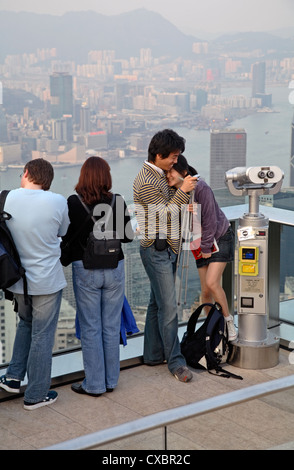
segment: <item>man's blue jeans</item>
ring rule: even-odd
[[[36,403],[45,399],[50,388],[51,382],[52,351],[54,345],[55,335],[62,296],[62,290],[55,293],[43,295],[30,295],[28,305],[25,304],[23,294],[13,294],[18,303],[18,312],[20,320],[17,328],[13,351],[13,355],[6,373],[6,377],[22,381],[27,373],[28,379],[28,384],[26,388],[24,397],[25,401],[32,403]]]
[[[77,306],[77,311],[80,328],[81,339],[85,376],[82,386],[86,392],[100,394],[105,392],[107,388],[115,388],[118,382],[120,370],[120,337],[121,315],[124,297],[124,284],[125,280],[124,267],[124,260],[119,261],[118,267],[114,269],[84,269],[82,260],[72,262],[73,276],[73,284]]]
[[[140,255],[151,285],[151,290],[150,299],[147,311],[144,335],[144,362],[148,364],[161,364],[163,360],[167,360],[169,370],[172,374],[181,366],[186,365],[185,359],[181,353],[180,345],[178,337],[178,322],[177,307],[175,287],[175,280],[176,256],[170,248],[160,251],[155,250],[154,244],[147,248],[140,247]]]

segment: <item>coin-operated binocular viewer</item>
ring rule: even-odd
[[[249,195],[249,211],[239,219],[237,247],[238,257],[237,290],[238,339],[232,342],[232,349],[228,362],[233,365],[248,369],[255,369],[268,368],[277,365],[279,358],[279,339],[271,335],[267,327],[268,319],[268,255],[268,235],[269,221],[263,214],[259,213],[259,197],[263,195],[275,194],[280,190],[284,176],[283,170],[275,166],[264,166],[260,167],[236,167],[226,172],[225,177],[226,183],[231,193],[236,196]]]

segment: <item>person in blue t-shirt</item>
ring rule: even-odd
[[[61,195],[49,191],[54,175],[53,165],[41,158],[27,162],[21,177],[21,187],[10,191],[6,200],[5,209],[12,217],[7,222],[19,253],[22,264],[26,271],[29,298],[26,304],[24,295],[22,279],[9,288],[18,306],[19,323],[17,329],[14,345],[12,358],[5,375],[0,378],[0,387],[9,392],[20,393],[20,384],[27,372],[28,382],[24,395],[24,409],[32,410],[54,402],[57,398],[57,392],[50,390],[51,374],[52,352],[62,296],[62,289],[67,285],[60,260],[60,237],[66,234],[69,223],[67,200]]]

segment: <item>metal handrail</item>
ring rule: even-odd
[[[270,381],[231,392],[190,404],[156,413],[145,417],[116,426],[102,430],[73,439],[48,447],[41,450],[86,450],[140,433],[148,431],[168,425],[190,418],[208,413],[254,399],[288,389],[294,386],[294,375]]]

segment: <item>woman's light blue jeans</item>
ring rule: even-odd
[[[113,388],[117,386],[120,370],[120,359],[119,355],[121,315],[124,297],[125,276],[124,271],[124,260],[119,261],[118,267],[114,269],[102,269],[90,270],[84,269],[82,260],[72,262],[73,278],[73,284],[77,307],[77,313],[80,326],[81,341],[83,357],[85,376],[82,386],[86,392],[99,394],[103,393],[109,388]]]
[[[151,290],[150,299],[147,311],[144,335],[144,362],[153,365],[162,363],[164,359],[167,360],[169,370],[172,374],[181,366],[186,365],[185,359],[181,353],[180,345],[178,337],[178,322],[177,307],[175,287],[175,275],[176,261],[177,257],[170,248],[160,251],[155,250],[154,244],[146,248],[140,247],[140,255],[151,285]]]
[[[20,320],[17,328],[13,351],[13,355],[6,373],[6,377],[22,381],[27,373],[28,381],[24,396],[25,401],[32,403],[36,403],[45,399],[50,388],[51,382],[52,351],[54,345],[55,335],[62,296],[62,290],[55,293],[43,295],[30,295],[28,305],[25,304],[23,294],[13,294],[18,304],[18,312]]]

